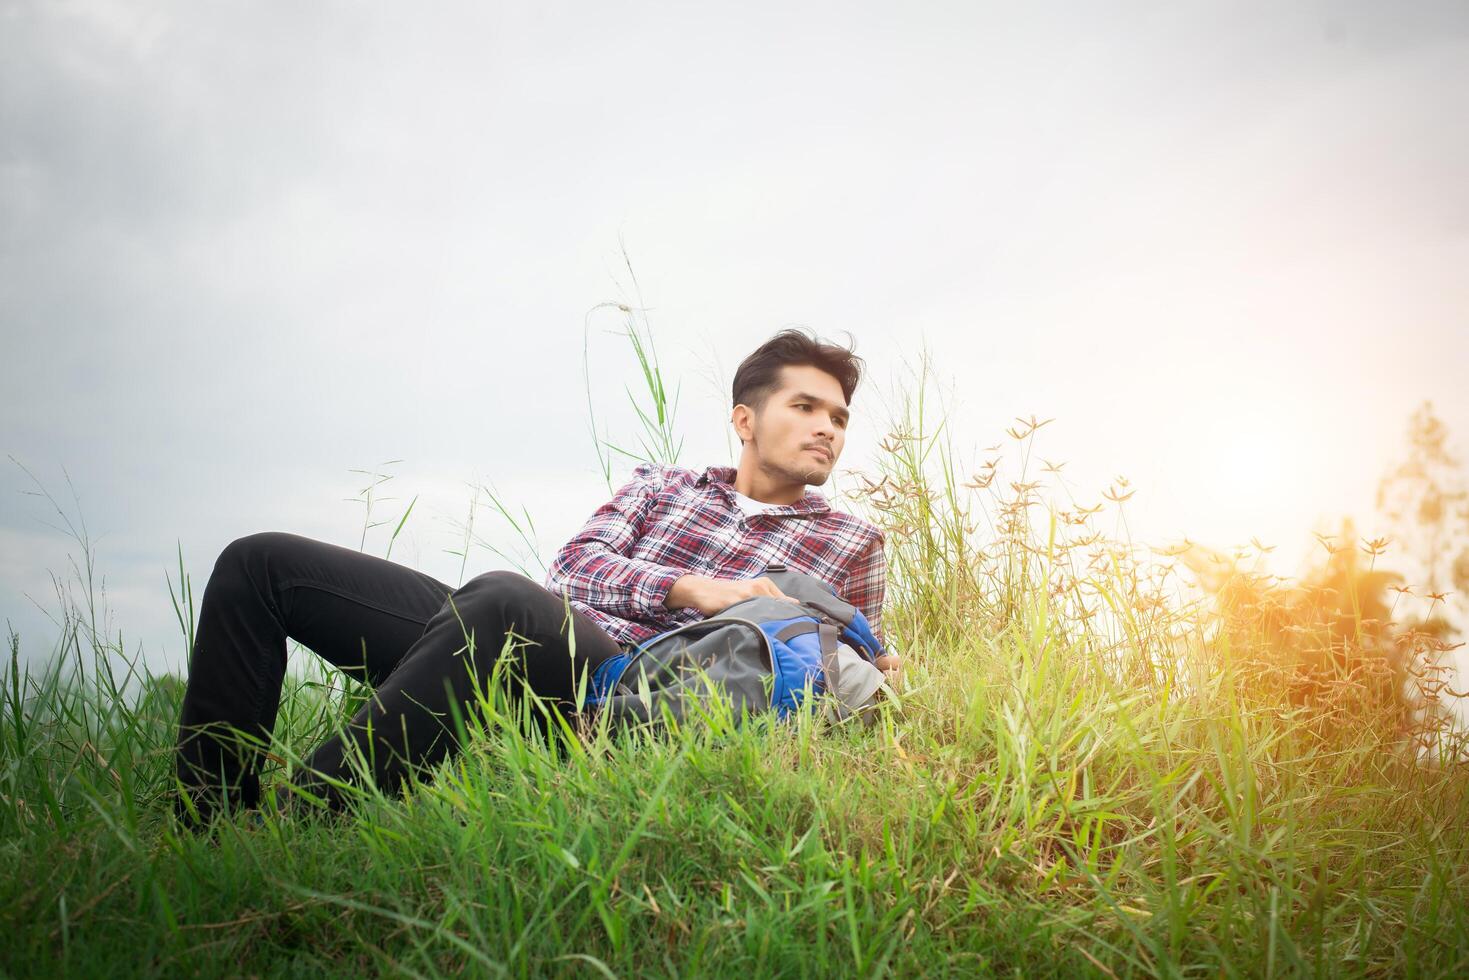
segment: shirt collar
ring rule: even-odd
[[[824,513],[830,510],[829,502],[823,494],[808,485],[802,498],[794,504],[780,506],[780,508],[769,512],[778,516],[785,514],[809,514]],[[738,472],[735,467],[715,465],[707,467],[696,482],[697,486],[713,485],[718,487],[733,506],[735,502],[733,496],[733,483]]]

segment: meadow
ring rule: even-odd
[[[544,740],[492,690],[470,749],[399,799],[364,791],[351,816],[333,821],[264,813],[223,820],[207,835],[185,832],[170,819],[171,759],[182,687],[178,678],[140,674],[120,638],[99,634],[87,541],[57,646],[43,669],[24,670],[13,634],[0,735],[0,966],[7,975],[316,975],[321,973],[506,976],[1454,976],[1469,970],[1469,801],[1438,657],[1450,644],[1431,624],[1433,599],[1393,590],[1375,567],[1381,543],[1327,540],[1321,580],[1285,584],[1250,576],[1240,555],[1135,546],[1125,531],[1132,488],[1119,482],[1086,502],[1070,498],[1038,451],[1047,420],[1016,420],[986,460],[959,462],[922,379],[887,418],[881,457],[840,503],[886,530],[890,575],[884,630],[904,662],[900,696],[871,728],[829,724],[809,709],[783,725],[766,716],[739,725],[720,711],[660,734],[600,731],[567,718]],[[271,753],[285,770],[364,695],[306,655],[296,657]],[[648,387],[643,458],[677,459],[673,405],[651,349],[638,348]],[[193,637],[193,586],[180,566],[173,597],[183,643]]]

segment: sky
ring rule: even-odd
[[[1459,2],[993,4],[989,3],[84,3],[0,1],[0,549],[0,610],[30,660],[52,653],[56,586],[82,554],[62,520],[85,521],[110,611],[104,625],[153,670],[181,670],[186,652],[167,589],[181,559],[198,599],[221,547],[247,532],[282,529],[381,555],[408,500],[418,499],[391,556],[451,584],[501,566],[534,574],[610,494],[591,436],[589,410],[613,442],[634,443],[638,427],[625,390],[642,383],[613,302],[640,304],[678,402],[683,466],[735,463],[728,388],[740,359],[778,329],[796,325],[855,348],[868,364],[831,499],[875,469],[885,418],[926,354],[946,393],[950,432],[973,470],[1016,417],[1054,418],[1037,445],[1086,501],[1123,475],[1131,484],[1127,528],[1140,542],[1273,543],[1275,571],[1294,574],[1343,514],[1373,534],[1376,481],[1403,454],[1408,415],[1429,398],[1463,454],[1469,443],[1469,6]],[[535,527],[526,541],[474,489],[486,486]],[[366,540],[361,492],[374,479],[354,470],[383,473]],[[476,546],[457,557],[474,501]],[[614,486],[634,464],[613,458]]]

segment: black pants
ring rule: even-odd
[[[236,539],[221,552],[203,595],[182,708],[177,756],[177,776],[205,818],[220,806],[250,806],[259,802],[259,765],[276,719],[287,658],[286,639],[295,639],[348,674],[376,689],[342,734],[330,737],[313,750],[295,781],[339,807],[344,798],[324,777],[353,782],[347,756],[353,743],[370,762],[375,783],[385,791],[394,792],[416,767],[437,763],[458,748],[454,706],[468,719],[510,634],[512,662],[500,668],[506,693],[517,703],[527,686],[570,718],[583,674],[587,692],[594,667],[620,651],[619,644],[586,616],[565,604],[561,597],[516,571],[489,571],[454,589],[403,565],[297,535],[269,531]]]

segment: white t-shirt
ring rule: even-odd
[[[731,487],[731,492],[738,504],[747,516],[777,508],[785,505],[759,501],[735,491]]]

